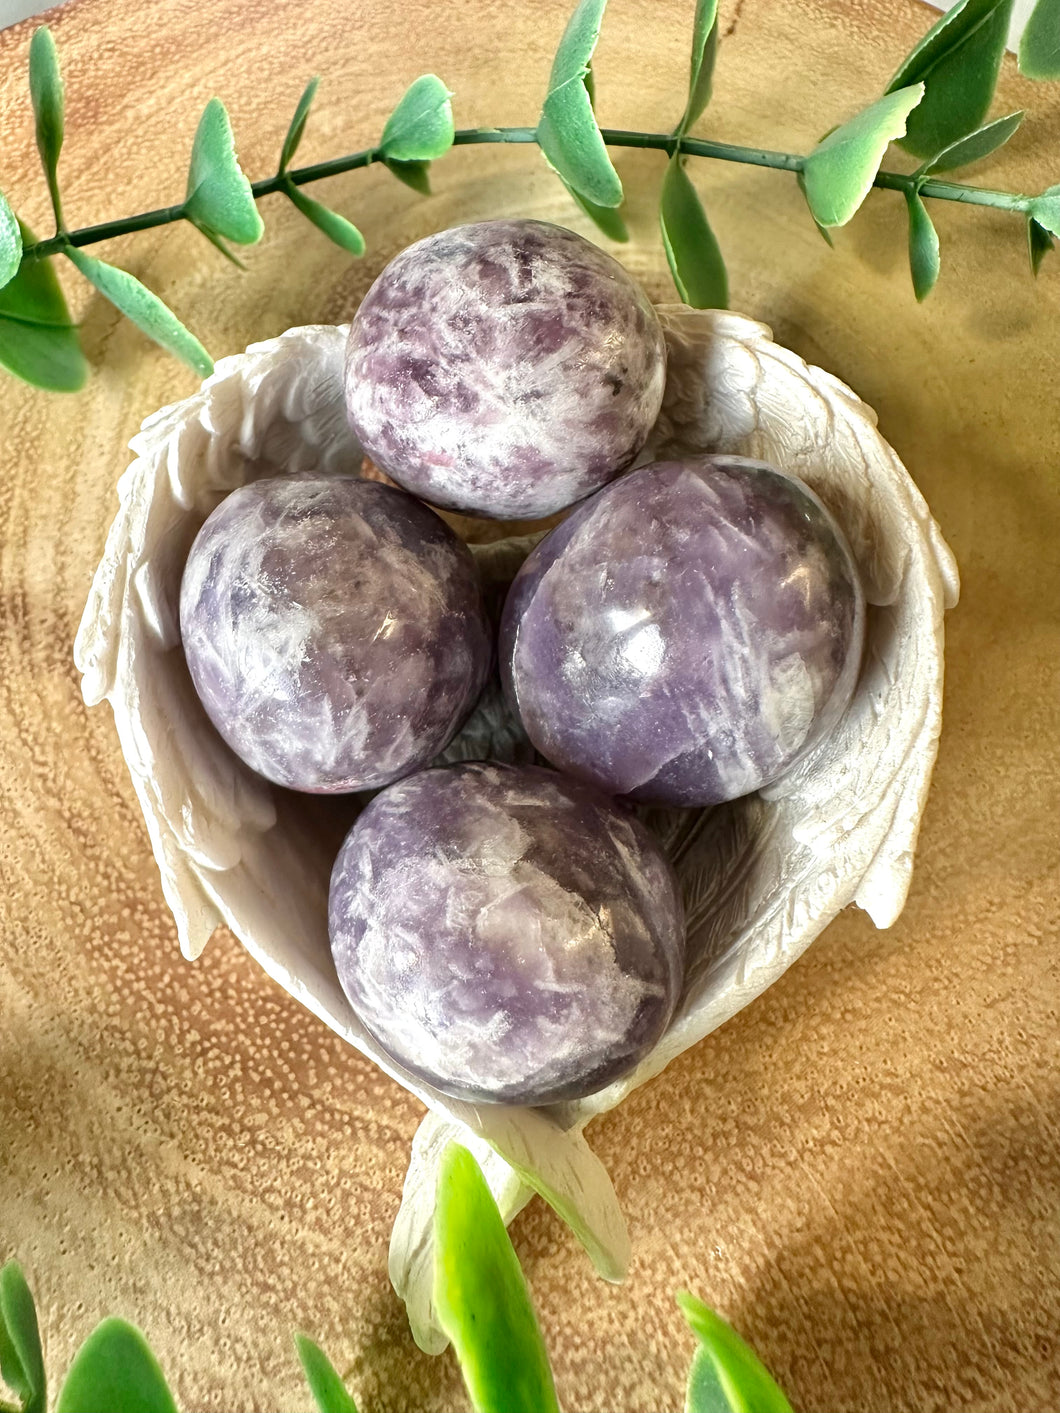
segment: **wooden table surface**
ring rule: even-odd
[[[631,1223],[635,1262],[624,1288],[601,1284],[570,1232],[537,1200],[513,1225],[568,1410],[676,1410],[692,1347],[671,1294],[688,1286],[737,1324],[805,1413],[971,1410],[1038,1413],[1060,1406],[1060,1073],[1057,967],[1060,583],[1060,257],[1033,283],[1017,218],[937,203],[944,273],[924,308],[910,294],[902,198],[877,192],[831,253],[813,230],[790,176],[705,163],[695,170],[730,262],[733,307],[771,323],[779,339],[842,377],[878,410],[882,428],[919,482],[962,566],[963,599],[948,621],[946,722],[907,910],[887,933],[848,910],[767,994],[592,1128]],[[70,649],[134,430],[148,412],[193,390],[194,378],[69,279],[95,371],[85,391],[66,399],[0,384],[0,1257],[18,1256],[38,1296],[53,1380],[96,1319],[117,1312],[144,1326],[186,1412],[309,1409],[289,1334],[302,1327],[324,1343],[369,1411],[462,1407],[455,1362],[419,1353],[386,1276],[386,1248],[420,1106],[300,1008],[221,933],[196,965],[183,963],[108,711],[83,709]],[[365,146],[413,76],[435,70],[456,90],[457,124],[533,123],[569,0],[506,7],[493,0],[316,0],[74,0],[53,17],[69,95],[63,181],[68,219],[80,225],[179,200],[197,114],[215,92],[228,102],[246,170],[268,175],[305,78],[324,76],[303,149],[310,161]],[[370,254],[353,264],[274,197],[262,205],[268,232],[241,277],[189,228],[152,231],[100,250],[158,289],[218,357],[298,323],[344,320],[387,257],[416,237],[468,217],[534,213],[585,226],[532,149],[462,149],[436,167],[434,199],[422,200],[378,169],[331,180],[322,194],[364,229]],[[931,15],[904,0],[743,0],[728,6],[714,102],[704,132],[799,151],[879,91]],[[608,125],[670,127],[683,103],[692,0],[614,0],[597,61],[599,104]],[[1060,85],[1031,87],[1008,62],[995,112],[1030,109],[1012,147],[973,175],[982,184],[1034,191],[1060,179]],[[0,34],[0,185],[31,226],[48,226],[24,78],[30,22]],[[652,214],[659,155],[620,153],[616,162],[629,190],[633,241],[622,256],[656,298],[671,297]]]

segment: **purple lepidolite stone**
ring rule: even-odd
[[[852,554],[832,516],[805,484],[766,465],[736,457],[703,457],[650,465],[631,473],[580,507],[532,552],[511,587],[501,624],[500,657],[506,691],[533,743],[553,764],[617,795],[684,806],[712,804],[751,792],[779,777],[829,732],[849,702],[858,673],[864,626],[864,600]]]
[[[350,329],[346,367],[347,404],[352,427],[375,462],[406,488],[438,506],[499,518],[520,519],[547,515],[584,498],[631,464],[659,413],[665,378],[665,348],[660,323],[645,294],[615,259],[570,230],[537,220],[499,220],[457,227],[421,240],[398,255],[377,278],[360,307]]]
[[[329,916],[331,944],[340,980],[355,1011],[393,1059],[454,1098],[531,1105],[585,1096],[624,1073],[646,1054],[664,1030],[680,992],[684,950],[682,905],[673,872],[656,843],[630,813],[590,789],[540,768],[474,763],[425,771],[386,789],[362,813],[341,849],[332,874]]]
[[[219,733],[244,762],[272,782],[310,792],[342,792],[382,786],[424,765],[447,744],[475,703],[488,671],[492,648],[476,567],[467,548],[436,514],[400,490],[354,478],[314,476],[263,479],[234,490],[209,516],[191,548],[181,584],[180,619],[185,655],[196,690]]]

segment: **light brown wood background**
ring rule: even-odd
[[[1060,1169],[1057,929],[1060,555],[1060,258],[1031,282],[1020,222],[989,210],[935,209],[944,249],[941,286],[923,309],[909,291],[902,198],[877,192],[832,254],[814,232],[792,179],[777,173],[702,163],[695,170],[731,265],[733,307],[771,323],[779,339],[843,377],[868,400],[924,491],[960,560],[965,593],[948,626],[946,726],[907,911],[885,934],[851,910],[761,999],[590,1131],[629,1214],[635,1257],[625,1288],[600,1284],[571,1235],[537,1202],[513,1226],[570,1413],[677,1410],[692,1346],[671,1295],[692,1288],[750,1338],[804,1413],[1040,1412],[1060,1406]],[[296,1326],[322,1340],[368,1412],[462,1407],[456,1364],[417,1352],[386,1278],[386,1248],[419,1106],[278,990],[224,934],[195,966],[182,962],[108,712],[82,708],[70,644],[112,513],[127,440],[147,412],[192,390],[194,378],[70,280],[95,372],[85,392],[62,400],[4,381],[0,393],[0,1254],[22,1260],[39,1300],[53,1380],[98,1317],[119,1312],[144,1326],[187,1412],[309,1409],[289,1338]],[[364,146],[412,77],[433,69],[456,90],[457,123],[533,123],[569,1],[409,0],[75,0],[53,19],[69,92],[63,174],[67,217],[79,225],[179,200],[196,117],[215,92],[227,100],[247,171],[268,174],[306,76],[324,76],[302,152],[309,161]],[[420,200],[379,169],[334,180],[320,193],[362,226],[371,252],[353,264],[273,197],[263,207],[268,233],[241,277],[190,229],[153,231],[101,250],[158,289],[218,357],[298,323],[345,319],[386,258],[415,237],[472,215],[543,214],[585,228],[533,150],[464,149],[436,167],[434,200]],[[905,0],[744,0],[727,6],[715,101],[703,128],[720,137],[800,150],[878,91],[931,16]],[[601,117],[612,125],[667,129],[683,103],[692,0],[613,0],[597,62]],[[0,186],[32,226],[47,227],[24,75],[31,24],[0,33]],[[1031,109],[1023,131],[976,179],[1030,191],[1060,180],[1060,89],[1022,83],[1008,64],[996,110]],[[635,239],[623,257],[656,298],[670,297],[652,211],[659,157],[619,154]]]

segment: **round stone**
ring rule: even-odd
[[[651,302],[617,261],[572,231],[538,220],[498,220],[456,227],[420,240],[397,256],[374,282],[351,324],[346,365],[347,404],[352,427],[372,459],[402,486],[436,505],[493,518],[520,519],[549,515],[587,496],[631,464],[659,414],[665,379],[665,347],[661,327]]]
[[[864,599],[852,554],[834,518],[807,485],[764,464],[733,456],[656,463],[631,473],[577,509],[532,552],[512,585],[501,621],[500,658],[506,691],[532,742],[550,762],[610,792],[640,800],[684,806],[708,805],[750,793],[785,773],[831,730],[849,702],[858,673],[864,628]]]
[[[313,476],[260,479],[231,492],[210,515],[192,545],[181,584],[180,617],[184,652],[195,688],[217,730],[240,759],[268,780],[297,790],[332,793],[379,787],[421,767],[445,747],[474,705],[490,667],[491,639],[475,564],[467,548],[435,513],[398,489],[347,477]]]
[[[384,790],[361,814],[333,866],[329,913],[331,944],[340,981],[356,1013],[384,1049],[405,1069],[455,1098],[531,1106],[585,1096],[624,1074],[651,1049],[668,1023],[680,991],[684,952],[682,904],[673,871],[653,839],[627,809],[549,770],[473,762],[422,772]]]

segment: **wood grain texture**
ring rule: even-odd
[[[902,199],[878,192],[832,254],[815,233],[791,178],[702,163],[693,170],[731,264],[733,306],[772,325],[779,340],[838,374],[879,410],[882,429],[916,477],[962,566],[963,602],[949,620],[946,723],[908,908],[890,932],[845,913],[774,988],[591,1130],[631,1222],[635,1266],[626,1287],[600,1284],[570,1234],[536,1201],[512,1227],[554,1358],[559,1394],[571,1412],[676,1409],[691,1349],[671,1292],[688,1286],[735,1322],[806,1413],[1042,1409],[1060,1404],[1060,975],[1057,958],[1060,713],[1060,408],[1055,395],[1060,262],[1031,282],[1018,220],[935,204],[944,265],[938,291],[919,309],[908,286]],[[135,428],[147,412],[192,390],[194,378],[71,281],[96,373],[85,392],[61,401],[5,380],[0,391],[0,1254],[22,1260],[39,1299],[50,1374],[57,1380],[95,1319],[116,1312],[143,1324],[187,1413],[310,1409],[289,1336],[299,1326],[321,1341],[369,1411],[461,1407],[456,1365],[417,1353],[386,1278],[386,1248],[419,1106],[278,990],[225,935],[193,966],[183,963],[108,713],[84,711],[69,651]],[[227,99],[247,171],[267,175],[307,74],[324,76],[303,149],[308,162],[370,142],[409,79],[433,69],[457,91],[458,124],[533,122],[568,3],[296,3],[292,0],[146,0],[131,14],[112,0],[75,0],[53,17],[69,92],[64,205],[79,225],[178,200],[198,112],[215,91]],[[240,277],[190,229],[149,232],[99,250],[157,288],[218,357],[295,324],[344,318],[392,252],[426,232],[475,216],[536,213],[585,227],[533,151],[474,149],[447,157],[425,202],[378,170],[331,180],[322,194],[363,228],[370,254],[352,264],[275,197],[262,206],[268,233]],[[904,0],[744,0],[728,6],[710,135],[800,150],[879,90],[929,18]],[[615,0],[598,50],[601,119],[616,126],[670,127],[681,107],[692,6],[673,0]],[[0,33],[0,185],[30,225],[47,226],[24,78],[31,24]],[[1057,88],[1029,86],[1007,69],[996,111],[1031,110],[1021,135],[975,179],[1030,191],[1056,181]],[[635,239],[622,257],[656,299],[670,296],[651,206],[662,159],[618,153]]]

